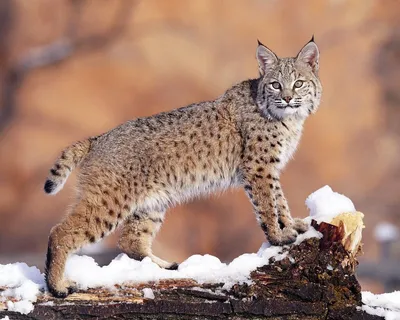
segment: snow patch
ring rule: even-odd
[[[155,297],[152,289],[150,288],[144,288],[143,291],[144,298],[150,299],[154,299]]]
[[[0,319],[1,320],[9,320],[11,319],[7,316],[5,316],[5,317]]]
[[[33,303],[27,300],[22,300],[20,301],[15,302],[11,301],[7,301],[7,303],[6,303],[8,311],[12,311],[17,312],[24,314],[27,314],[31,312],[34,308]]]
[[[356,210],[353,203],[350,199],[343,195],[333,191],[329,186],[324,186],[310,195],[306,200],[306,204],[310,212],[310,217],[318,222],[329,222],[336,216],[342,213],[349,212],[355,212]]]
[[[165,279],[176,279],[191,278],[200,283],[225,283],[226,290],[236,283],[250,282],[250,272],[263,265],[267,264],[269,259],[273,257],[277,261],[284,259],[287,255],[287,252],[283,252],[283,247],[271,246],[264,244],[258,253],[247,253],[240,256],[235,259],[229,264],[223,263],[216,257],[211,255],[193,255],[179,265],[178,270],[168,270],[160,268],[157,264],[153,263],[150,258],[146,258],[141,261],[130,259],[126,254],[121,254],[108,265],[101,267],[90,257],[73,255],[68,259],[66,267],[66,277],[78,284],[79,289],[85,290],[89,288],[104,287],[113,288],[115,284],[140,283]]]
[[[14,311],[26,314],[33,310],[33,302],[37,301],[37,296],[45,286],[43,274],[41,274],[39,269],[35,267],[30,267],[23,263],[16,263],[14,264],[0,265],[0,286],[8,287],[9,288],[2,292],[0,296],[0,301],[5,302],[9,311]],[[20,300],[16,302],[11,301],[11,298]]]
[[[360,308],[364,311],[369,314],[383,317],[387,320],[400,320],[400,291],[395,291],[391,293],[378,294],[374,294],[370,292],[366,291],[362,293],[362,298],[363,306]]]
[[[294,245],[298,245],[305,240],[311,238],[316,238],[320,239],[323,237],[322,233],[319,232],[312,227],[310,226],[308,230],[305,233],[298,235],[296,240],[294,243]],[[305,219],[306,221],[309,219]]]

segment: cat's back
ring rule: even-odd
[[[170,111],[164,112],[147,117],[130,120],[111,130],[99,136],[93,141],[91,151],[86,160],[85,163],[100,162],[105,165],[113,165],[118,162],[125,161],[129,158],[142,158],[146,157],[150,160],[162,154],[170,153],[173,150],[179,151],[179,150],[189,146],[193,146],[194,142],[200,139],[204,141],[209,141],[218,135],[217,131],[222,128],[220,124],[222,111],[214,101],[198,103]]]

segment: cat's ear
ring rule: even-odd
[[[313,72],[316,74],[318,73],[319,65],[319,50],[315,42],[314,41],[314,35],[311,40],[301,49],[296,58],[296,61],[300,61],[307,64],[311,67]]]
[[[260,74],[263,75],[267,73],[269,71],[278,63],[278,59],[276,55],[269,49],[265,46],[258,40],[258,45],[256,53],[256,57],[258,62]]]

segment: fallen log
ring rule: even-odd
[[[303,320],[320,319],[383,319],[364,313],[361,309],[361,289],[355,275],[357,263],[356,257],[361,249],[361,239],[362,219],[354,220],[354,213],[351,219],[345,216],[329,223],[312,221],[312,226],[322,234],[321,238],[309,238],[296,245],[283,247],[284,258],[277,261],[273,258],[265,265],[251,272],[249,282],[232,284],[222,283],[199,283],[191,279],[178,279],[164,280],[156,282],[115,286],[115,290],[103,289],[91,289],[75,293],[64,299],[56,299],[45,293],[39,296],[33,311],[27,315],[8,311],[0,312],[0,318],[7,315],[12,319],[262,319],[299,319]]]

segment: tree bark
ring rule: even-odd
[[[259,268],[250,274],[251,284],[237,284],[228,290],[223,289],[224,284],[200,284],[190,279],[169,280],[152,283],[135,284],[122,287],[117,286],[115,291],[100,289],[91,289],[85,292],[78,292],[65,299],[55,299],[46,294],[40,296],[33,312],[27,315],[10,312],[0,313],[0,317],[7,315],[12,319],[237,319],[299,319],[303,320],[326,319],[338,320],[343,319],[382,319],[364,313],[357,308],[361,306],[361,289],[354,272],[357,264],[356,255],[347,250],[343,244],[343,225],[338,227],[325,223],[318,224],[314,221],[313,226],[324,235],[321,239],[314,238],[308,239],[297,245],[287,247],[288,254],[283,260],[277,261],[271,259],[269,264]],[[152,288],[155,299],[144,298],[142,288]]]

